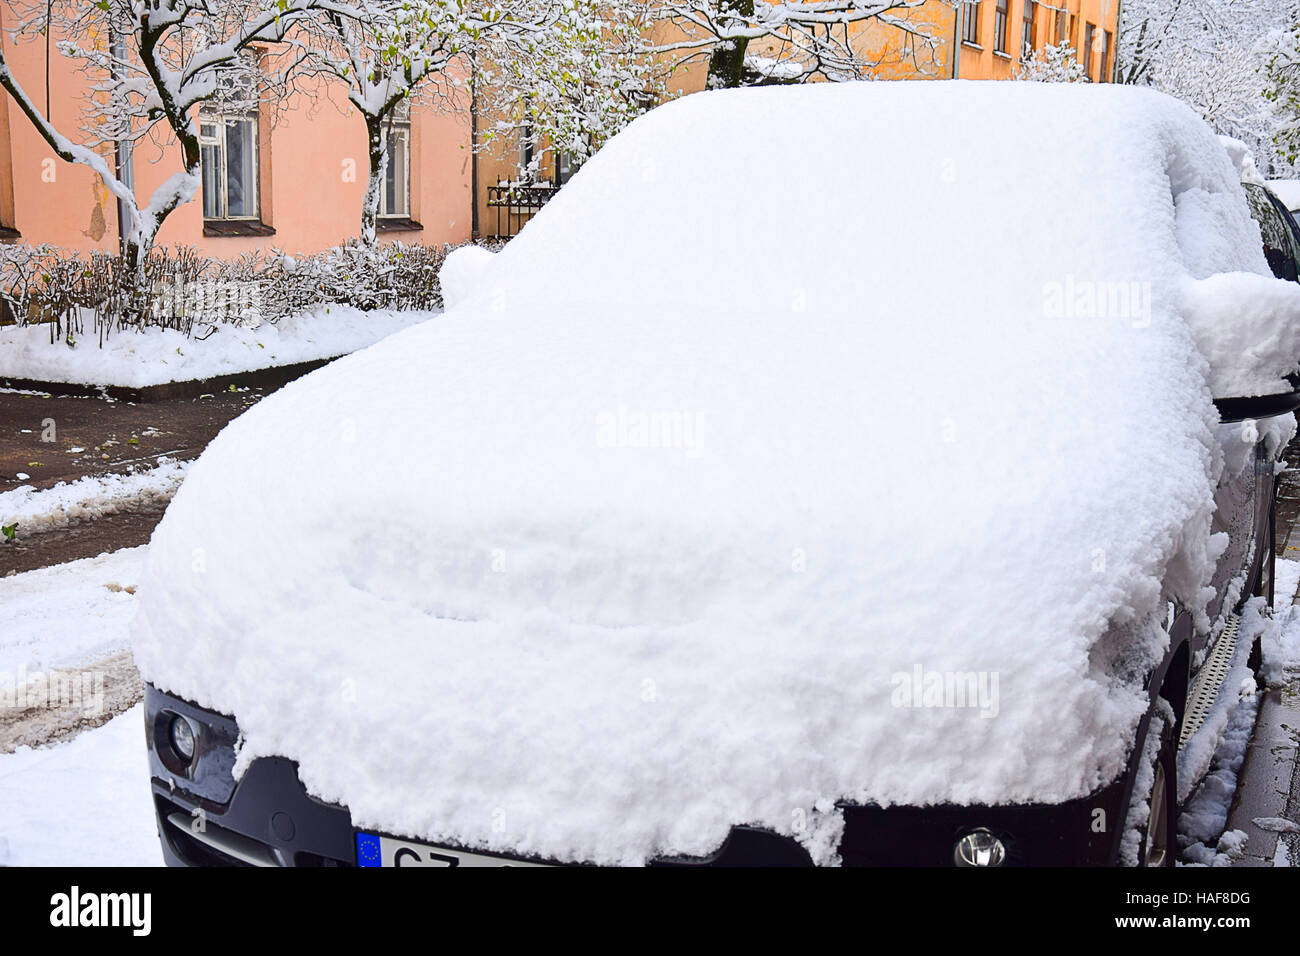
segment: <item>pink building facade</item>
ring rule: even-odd
[[[365,127],[361,116],[349,106],[342,83],[320,85],[312,96],[297,94],[277,108],[267,105],[230,115],[205,109],[200,116],[204,147],[204,190],[168,217],[156,241],[165,245],[192,245],[209,255],[226,258],[273,247],[292,253],[314,252],[359,236],[362,201],[368,174]],[[116,201],[91,170],[59,159],[6,92],[0,95],[0,238],[34,244],[49,243],[74,250],[117,250],[120,220]],[[389,176],[381,209],[380,240],[433,243],[466,241],[472,232],[472,154],[469,110],[435,109],[417,102],[395,127]],[[3,33],[5,60],[30,97],[61,131],[75,139],[86,100],[87,79],[55,47],[49,50],[41,37],[19,40]],[[179,146],[162,135],[138,142],[129,158],[138,196],[143,204],[152,189],[182,168]],[[9,4],[0,4],[0,24],[10,15]],[[116,159],[108,149],[104,154],[112,166]]]

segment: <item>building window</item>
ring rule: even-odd
[[[410,109],[408,101],[402,101],[395,105],[387,120],[386,139],[387,165],[383,187],[381,191],[379,215],[384,218],[410,218],[410,146],[411,134]]]
[[[1111,78],[1111,61],[1113,37],[1111,31],[1103,31],[1103,45],[1099,77],[1100,82],[1109,82]]]
[[[256,220],[260,214],[258,174],[259,93],[256,60],[249,58],[236,67],[224,70],[219,74],[217,94],[201,108],[199,116],[204,218],[210,220]]]
[[[979,45],[979,23],[981,11],[981,2],[977,0],[965,0],[963,10],[963,42],[975,45]]]
[[[201,146],[204,218],[213,220],[257,219],[259,215],[257,142],[258,124],[256,114],[233,114],[204,110],[200,117],[200,142]]]
[[[1090,80],[1094,80],[1093,67],[1093,51],[1095,31],[1095,25],[1086,22],[1085,26],[1084,43],[1080,53],[1082,61],[1084,65],[1086,74]]]
[[[1009,0],[996,0],[994,22],[994,48],[997,53],[1007,53],[1007,36]]]
[[[536,135],[531,122],[525,122],[519,130],[519,172],[518,181],[523,182],[535,182],[539,177],[540,158],[537,153]]]
[[[1035,48],[1035,34],[1037,5],[1035,0],[1025,0],[1023,9],[1022,30],[1022,56],[1027,59],[1033,57]]]
[[[567,151],[560,151],[556,159],[556,168],[555,185],[560,186],[566,184],[580,166],[582,161],[578,155]]]
[[[1058,10],[1056,13],[1055,46],[1060,46],[1067,38],[1067,13],[1063,10]]]

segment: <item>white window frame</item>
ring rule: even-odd
[[[385,120],[387,144],[389,148],[389,166],[380,190],[379,219],[409,219],[411,215],[411,122],[409,103],[401,102],[396,105]],[[394,158],[402,164],[404,191],[399,198],[402,203],[402,209],[389,208],[387,176],[391,174]],[[395,142],[400,144],[400,148],[391,148]]]
[[[963,0],[962,13],[964,18],[962,26],[963,33],[962,42],[966,44],[978,46],[981,38],[980,23],[982,11],[982,0]]]
[[[200,147],[216,147],[219,155],[218,192],[219,215],[210,215],[204,208],[204,218],[210,221],[260,221],[261,210],[260,195],[260,142],[259,118],[256,112],[223,112],[203,110],[200,114]],[[229,121],[244,123],[251,121],[252,179],[252,195],[255,209],[251,215],[230,216],[229,211],[229,193],[227,133]],[[206,136],[202,134],[203,126],[214,125],[217,131],[214,136]]]

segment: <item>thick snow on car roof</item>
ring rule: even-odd
[[[358,827],[556,859],[624,862],[714,850],[736,823],[796,834],[820,862],[834,860],[839,800],[887,803],[1058,801],[1087,794],[1119,775],[1147,698],[1140,681],[1165,645],[1166,598],[1203,608],[1216,542],[1208,534],[1218,456],[1208,375],[1188,319],[1241,303],[1237,284],[1275,294],[1243,196],[1222,146],[1190,110],[1147,90],[1029,84],[870,83],[698,94],[653,111],[610,142],[479,276],[457,308],[284,387],[230,425],[195,464],[152,540],[134,634],[141,673],[160,687],[237,717],[245,737],[239,768],[261,754],[291,756],[312,794],[348,805]],[[1274,375],[1238,362],[1236,381],[1268,385]]]

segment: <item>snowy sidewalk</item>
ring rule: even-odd
[[[1236,866],[1289,866],[1300,861],[1300,781],[1300,679],[1293,673],[1284,686],[1268,689],[1262,700],[1255,728],[1241,768],[1236,795],[1227,824],[1227,832],[1239,831],[1247,836]],[[1300,552],[1300,523],[1291,529],[1282,553],[1293,556]],[[1297,583],[1293,574],[1283,572],[1283,562],[1279,561],[1278,586],[1295,594]],[[1282,606],[1287,597],[1279,589],[1275,603]]]
[[[1300,856],[1297,837],[1300,830],[1300,781],[1298,771],[1297,730],[1300,726],[1300,687],[1293,686],[1282,690],[1270,690],[1262,701],[1255,731],[1243,764],[1237,798],[1228,822],[1228,831],[1242,831],[1247,837],[1238,866],[1289,866],[1294,861],[1300,865]]]

